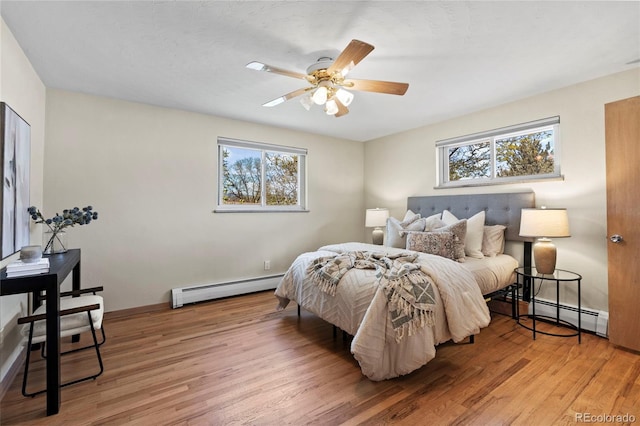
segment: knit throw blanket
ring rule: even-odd
[[[352,268],[363,269],[375,269],[378,282],[385,292],[391,317],[391,321],[396,337],[396,341],[400,341],[405,335],[412,335],[417,329],[434,323],[435,311],[435,297],[430,278],[420,270],[420,265],[416,262],[418,254],[401,253],[394,255],[370,252],[355,251],[342,253],[338,255],[318,258],[309,266],[308,275],[320,290],[333,296],[342,277]]]

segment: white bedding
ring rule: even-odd
[[[509,285],[515,283],[515,275],[514,271],[519,265],[518,261],[509,255],[502,254],[494,257],[485,257],[481,259],[466,257],[465,262],[461,264],[473,274],[480,289],[483,295],[491,293],[504,288]]]
[[[430,276],[434,283],[434,291],[436,298],[435,325],[422,327],[418,332],[397,342],[388,317],[387,300],[383,291],[376,286],[375,271],[370,269],[353,269],[348,271],[339,283],[335,297],[323,292],[310,280],[306,279],[306,269],[314,259],[347,251],[382,251],[389,254],[401,253],[407,250],[360,243],[345,243],[321,247],[318,251],[301,254],[293,263],[275,291],[282,309],[292,300],[304,308],[354,336],[351,346],[351,352],[359,363],[363,373],[372,380],[382,380],[407,374],[424,365],[435,357],[435,346],[449,340],[458,342],[486,327],[490,321],[490,315],[482,294],[489,292],[482,291],[476,280],[477,276],[486,288],[497,286],[498,279],[503,279],[509,266],[506,260],[500,256],[485,262],[498,267],[493,275],[485,273],[480,266],[485,261],[459,263],[437,256],[421,253],[418,259],[422,271]]]

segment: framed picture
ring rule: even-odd
[[[3,259],[19,250],[24,246],[29,245],[29,227],[30,217],[27,211],[29,206],[30,154],[30,125],[4,102],[0,102],[0,159],[2,166],[3,187],[0,202],[2,210],[2,218],[0,233],[2,243],[0,257]]]

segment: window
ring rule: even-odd
[[[218,205],[216,211],[302,211],[306,210],[305,181],[306,149],[296,148],[218,137]]]
[[[499,183],[511,183],[520,181],[537,179],[560,178],[560,160],[557,154],[558,142],[559,116],[545,119],[436,142],[439,164],[439,187],[483,185]]]

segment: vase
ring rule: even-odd
[[[59,231],[55,232],[51,231],[45,231],[43,238],[43,254],[52,254],[63,253],[67,251],[67,235],[65,231]]]

